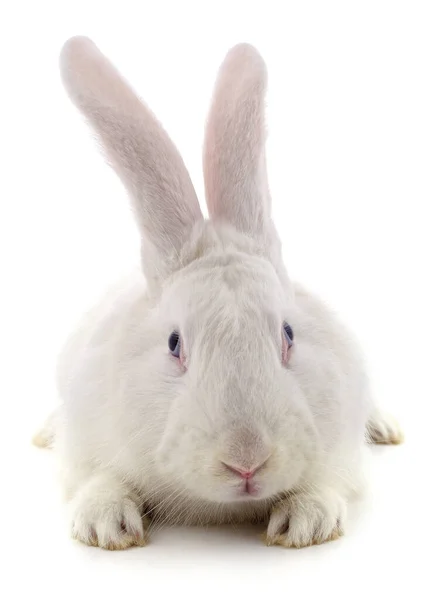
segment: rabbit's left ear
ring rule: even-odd
[[[61,54],[61,69],[63,81],[71,99],[83,114],[98,137],[105,155],[129,193],[142,240],[143,268],[149,283],[157,285],[175,269],[180,267],[179,256],[184,243],[188,239],[195,224],[203,220],[198,201],[189,174],[177,149],[148,107],[144,104],[111,63],[88,38],[76,37],[66,41]]]
[[[206,196],[208,208],[212,219],[226,221],[233,225],[236,229],[261,241],[264,236],[268,238],[271,215],[270,197],[268,187],[265,151],[266,132],[265,125],[265,98],[267,79],[265,63],[255,48],[247,44],[239,44],[229,51],[220,69],[216,84],[205,135],[203,162]]]

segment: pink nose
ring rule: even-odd
[[[242,478],[247,480],[252,477],[253,477],[256,472],[264,465],[265,461],[253,469],[247,470],[222,462],[223,465],[229,470],[234,473],[238,475]]]

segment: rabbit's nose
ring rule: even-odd
[[[222,461],[222,464],[230,471],[238,475],[243,479],[249,479],[255,475],[260,468],[264,466],[267,461],[267,459],[260,464],[248,469],[244,469],[234,465],[231,465]]]

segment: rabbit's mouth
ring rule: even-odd
[[[246,479],[240,486],[239,491],[239,495],[243,498],[249,497],[249,499],[253,497],[254,498],[259,496],[261,491],[260,485],[254,480],[250,479]]]
[[[257,498],[261,496],[262,487],[258,481],[258,472],[266,466],[269,456],[258,462],[254,467],[244,468],[232,465],[222,460],[221,463],[227,473],[232,477],[237,479],[236,492],[237,499],[248,499]]]

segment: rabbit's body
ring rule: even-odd
[[[97,465],[105,467],[134,488],[149,511],[156,505],[160,518],[171,521],[208,522],[250,520],[253,516],[264,519],[273,503],[268,499],[241,503],[195,502],[194,490],[184,492],[172,480],[159,470],[156,456],[173,403],[170,380],[162,382],[158,364],[155,360],[155,347],[167,345],[166,337],[161,337],[161,323],[164,318],[159,311],[159,304],[149,297],[141,272],[108,294],[99,306],[88,314],[60,357],[59,372],[59,392],[64,401],[63,410],[67,429],[64,441],[59,437],[71,496]],[[362,361],[349,335],[329,309],[300,286],[295,284],[291,323],[297,333],[297,350],[294,354],[291,367],[299,382],[323,446],[301,481],[300,485],[316,485],[321,477],[334,478],[345,495],[356,488],[369,405]],[[208,247],[204,246],[206,229],[214,228],[208,224],[196,247],[192,244],[186,251],[198,257],[185,268],[194,276],[206,277],[217,282],[223,270],[229,275],[241,265],[249,278],[249,267],[254,270],[256,258],[246,254],[241,242],[240,249],[226,250],[223,229],[217,246],[211,238]],[[186,275],[182,270],[175,276],[185,281]],[[238,235],[231,232],[229,246]],[[236,286],[243,285],[235,276]],[[170,496],[177,499],[172,506]],[[188,510],[193,502],[195,510]]]
[[[366,427],[377,441],[397,440],[397,430],[373,410],[361,355],[346,329],[322,302],[289,280],[281,256],[280,243],[272,220],[265,165],[264,101],[266,74],[262,59],[250,45],[238,45],[228,54],[220,72],[205,136],[204,171],[210,221],[204,221],[189,176],[175,147],[156,120],[89,39],[78,38],[68,41],[62,55],[63,78],[70,95],[97,132],[108,157],[130,194],[142,238],[142,267],[148,284],[141,274],[115,289],[85,319],[60,356],[57,381],[62,402],[56,421],[56,446],[60,456],[66,494],[71,503],[74,537],[107,548],[121,548],[145,542],[147,518],[173,523],[211,524],[269,519],[267,541],[297,547],[333,539],[343,532],[348,497],[360,489]],[[52,439],[53,428],[49,422],[41,439]]]

